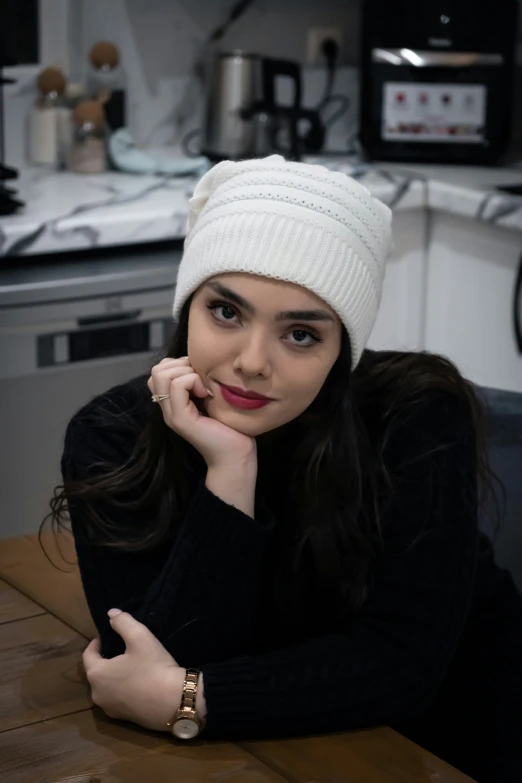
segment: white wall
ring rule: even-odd
[[[89,0],[83,2],[81,62],[77,65],[80,73],[90,47],[101,37],[113,41],[121,48],[130,86],[129,124],[138,144],[155,145],[177,142],[186,131],[198,125],[202,99],[201,86],[192,76],[194,65],[201,54],[203,43],[213,29],[223,22],[232,3],[228,0],[112,0]],[[313,0],[258,0],[231,28],[220,44],[222,49],[242,48],[268,56],[292,58],[304,63],[308,28],[312,26],[336,26],[342,29],[344,37],[342,64],[357,62],[358,18],[358,0],[328,0],[324,4]],[[320,98],[324,75],[314,68],[307,81],[310,102]],[[343,85],[345,93],[353,91],[353,85]]]

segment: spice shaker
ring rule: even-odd
[[[72,125],[72,137],[69,152],[69,169],[74,172],[85,173],[100,173],[107,170],[107,136],[104,109],[100,101],[88,99],[79,102],[73,110]]]
[[[60,125],[68,122],[69,111],[64,102],[63,98],[66,86],[66,80],[62,72],[56,68],[48,67],[39,74],[37,81],[38,92],[36,102],[32,110],[30,121],[30,157],[32,162],[36,164],[51,164],[57,167],[63,164],[64,151],[61,138]]]

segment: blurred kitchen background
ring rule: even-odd
[[[511,9],[517,5],[517,0],[498,3],[466,0],[429,0],[421,5],[410,0],[375,1],[364,4],[363,0],[243,0],[235,3],[220,0],[127,0],[4,0],[2,14],[17,18],[29,33],[30,14],[25,8],[34,8],[39,15],[36,51],[28,47],[25,55],[36,58],[39,65],[19,65],[15,70],[16,84],[5,86],[6,109],[5,140],[7,155],[14,165],[27,159],[27,136],[20,132],[27,122],[28,109],[36,96],[35,76],[43,66],[59,66],[73,87],[87,87],[91,74],[89,54],[94,44],[101,41],[113,42],[120,51],[119,71],[114,81],[126,84],[126,124],[136,145],[150,147],[181,144],[187,133],[201,126],[207,92],[201,66],[217,53],[238,50],[251,54],[293,61],[302,68],[302,106],[312,109],[320,102],[326,88],[328,59],[321,50],[322,41],[332,38],[339,47],[333,58],[334,76],[330,92],[347,100],[332,100],[322,118],[328,125],[326,148],[352,152],[359,132],[359,90],[362,60],[374,49],[397,51],[425,50],[439,55],[462,51],[496,55],[499,62],[473,62],[466,75],[466,67],[438,69],[437,82],[475,83],[489,88],[491,80],[502,75],[502,83],[514,79],[519,87],[506,96],[510,115],[508,158],[522,157],[522,13],[513,25]],[[290,80],[281,80],[279,87],[282,98],[288,101]],[[363,42],[364,5],[368,6],[367,40]],[[489,93],[488,100],[495,100],[496,88]],[[392,81],[410,81],[401,74]],[[397,64],[393,54],[389,54],[388,63]],[[191,146],[196,151],[199,143],[196,136]],[[416,65],[414,51],[412,63],[405,60],[403,65]],[[4,75],[13,75],[8,67]]]
[[[171,307],[191,194],[198,178],[219,159],[281,153],[290,158],[321,163],[356,177],[393,209],[396,249],[388,265],[379,317],[368,346],[373,349],[426,350],[448,356],[473,383],[495,391],[503,437],[491,445],[520,475],[522,439],[522,0],[224,0],[3,0],[0,9],[0,62],[2,79],[0,167],[0,423],[2,446],[0,538],[35,532],[47,511],[53,485],[60,482],[59,464],[66,422],[83,403],[114,385],[148,371],[173,329]],[[522,492],[518,478],[512,482],[509,514],[521,520]],[[522,525],[514,534],[522,547]]]

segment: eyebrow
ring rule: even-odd
[[[306,310],[285,311],[281,312],[276,315],[276,321],[291,320],[301,320],[334,322],[334,318],[326,311],[318,309]],[[248,312],[254,314],[255,310],[254,306],[234,291],[216,282],[210,282],[205,285],[211,288],[218,294],[228,299]]]

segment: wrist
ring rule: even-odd
[[[176,666],[166,668],[166,675],[161,692],[160,699],[163,704],[162,711],[164,718],[162,721],[162,730],[169,731],[167,723],[171,721],[175,715],[181,704],[185,674],[185,668]]]
[[[233,473],[237,471],[254,473],[257,473],[257,452],[254,448],[250,453],[240,456],[236,456],[226,459],[225,457],[215,461],[207,461],[207,470]]]
[[[214,465],[207,468],[207,479],[212,479],[225,482],[230,486],[255,486],[257,475],[257,461],[231,465]]]
[[[186,673],[186,668],[180,667],[171,667],[168,672],[168,679],[165,687],[163,691],[163,696],[168,703],[164,711],[165,716],[164,727],[168,732],[167,722],[171,720],[181,706],[183,694],[183,689]],[[196,710],[197,716],[201,719],[206,718],[207,710],[206,700],[204,694],[203,672],[199,672],[196,696]]]
[[[254,518],[255,493],[257,474],[257,461],[256,464],[244,464],[240,466],[224,466],[208,468],[205,483],[207,488],[215,495],[228,504],[238,509],[250,517]]]

